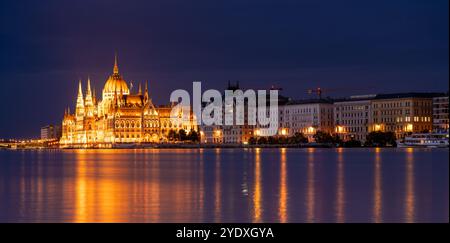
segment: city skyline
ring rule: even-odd
[[[0,223],[148,223],[145,235],[170,240],[267,240],[302,239],[298,232],[308,224],[368,224],[431,223],[449,223],[449,26],[449,0],[389,0],[371,1],[349,0],[193,0],[90,0],[68,1],[2,0],[0,4],[0,114]],[[139,234],[118,233],[128,239]],[[398,235],[409,235],[397,230]]]
[[[95,90],[100,90],[111,66],[111,56],[117,50],[126,81],[137,83],[149,80],[149,91],[156,104],[167,104],[171,91],[178,88],[189,89],[192,81],[202,81],[207,88],[224,89],[228,80],[239,81],[244,88],[267,88],[274,85],[284,88],[281,94],[295,99],[308,98],[307,89],[322,87],[325,91],[325,96],[338,97],[361,94],[412,92],[448,92],[448,1],[379,2],[372,4],[349,1],[342,3],[308,1],[275,3],[268,1],[249,2],[231,1],[219,4],[200,1],[192,4],[178,1],[131,4],[108,3],[108,12],[101,11],[106,5],[99,2],[77,2],[70,5],[50,1],[45,3],[21,5],[14,2],[1,2],[2,22],[0,71],[5,81],[1,82],[0,94],[6,102],[0,103],[0,111],[13,117],[0,120],[0,137],[36,137],[41,126],[58,122],[65,115],[61,112],[69,105],[67,97],[73,101],[79,78],[86,82],[88,75]]]
[[[172,105],[169,101],[164,104],[153,104],[153,98],[149,95],[151,91],[148,86],[148,81],[133,83],[133,81],[127,81],[123,79],[121,74],[118,73],[118,56],[116,51],[114,59],[113,75],[108,77],[106,81],[105,87],[98,89],[96,84],[92,82],[89,75],[86,80],[80,78],[77,82],[76,103],[71,102],[64,108],[63,121],[68,116],[76,115],[81,96],[83,103],[88,102],[84,99],[93,99],[97,108],[97,99],[101,100],[102,96],[105,97],[105,89],[107,89],[108,83],[112,76],[119,75],[119,79],[123,84],[125,91],[116,87],[112,88],[117,91],[120,98],[123,91],[125,95],[135,95],[144,97],[144,93],[150,100],[150,105],[160,111],[164,110],[164,115]],[[370,101],[376,99],[415,97],[448,97],[448,91],[444,92],[402,92],[394,93],[390,92],[382,93],[362,93],[345,96],[332,97],[323,93],[328,94],[328,90],[318,87],[307,91],[307,96],[299,97],[292,97],[280,96],[282,104],[279,108],[283,110],[285,105],[306,104],[319,104],[323,102],[330,103],[332,107],[337,107],[339,103],[344,102],[344,103],[357,101]],[[242,87],[241,82],[232,82],[228,81],[228,86],[224,86],[223,90],[232,89],[240,89],[244,91],[253,87]],[[340,134],[337,130],[344,129],[337,123],[332,125],[330,132]],[[44,124],[46,128],[50,126],[56,126],[61,127],[59,120],[49,124]],[[25,139],[36,138],[31,136],[22,138],[18,137],[2,137],[2,139]],[[265,87],[266,91],[273,88],[281,90],[278,91],[282,93],[282,87],[276,86]],[[109,98],[114,98],[112,91],[106,91],[111,93]],[[328,128],[324,130],[320,129],[317,130],[328,132]],[[280,127],[280,132],[285,129],[285,127]],[[40,126],[41,130],[45,127]],[[282,135],[278,133],[276,136]],[[306,132],[306,134],[313,135]],[[214,125],[210,127],[216,127]]]

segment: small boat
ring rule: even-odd
[[[404,140],[398,143],[398,147],[416,147],[437,148],[444,148],[449,147],[449,134],[437,133],[417,133],[405,137]]]

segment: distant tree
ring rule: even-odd
[[[278,139],[276,137],[272,136],[269,136],[267,140],[268,144],[277,144],[278,143]]]
[[[335,138],[329,133],[320,131],[317,131],[314,135],[313,137],[317,143],[333,143],[335,142]]]
[[[261,144],[267,144],[267,138],[265,137],[260,137],[259,139],[258,137],[258,142],[256,143]]]
[[[257,143],[257,139],[253,137],[251,137],[250,139],[249,137],[248,144],[252,144],[252,145]]]
[[[343,143],[343,146],[346,147],[361,147],[362,145],[361,141],[353,139],[352,139],[350,140],[349,140]]]
[[[283,136],[284,137],[279,137],[278,139],[278,143],[281,144],[288,144],[288,140],[290,140],[288,138]]]
[[[303,135],[305,134],[297,132],[293,136],[289,138],[289,143],[293,144],[308,143],[308,138]]]
[[[194,142],[199,141],[199,137],[197,132],[195,130],[191,130],[188,135],[187,137],[189,138],[187,139]]]
[[[370,132],[367,136],[365,144],[367,146],[384,147],[389,145],[390,146],[396,146],[396,137],[394,133],[392,132],[386,132],[376,131],[374,132]]]
[[[170,130],[168,134],[168,140],[173,141],[178,139],[178,138],[177,134],[175,130]]]
[[[184,129],[180,129],[182,130],[179,130],[178,135],[179,135],[179,139],[180,141],[184,141],[187,140],[187,135],[185,130]]]
[[[332,137],[332,143],[336,145],[342,145],[343,143],[342,139],[336,134],[335,133]]]

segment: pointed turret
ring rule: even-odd
[[[142,89],[140,81],[139,83],[138,90],[138,94],[141,95],[142,93]]]
[[[89,117],[92,117],[94,114],[94,106],[92,96],[92,94],[90,82],[90,77],[88,77],[87,86],[85,102],[86,115]]]
[[[76,125],[77,131],[81,131],[83,128],[83,123],[85,112],[84,102],[82,90],[81,80],[79,81],[78,96],[77,101],[75,114],[76,120]]]
[[[145,102],[148,101],[149,97],[148,90],[148,81],[146,81],[145,86],[144,96],[144,100]]]
[[[88,76],[87,85],[86,95],[85,102],[85,106],[89,106],[93,105],[92,96],[92,94],[90,82],[90,78]]]
[[[79,108],[84,108],[84,102],[82,88],[81,80],[79,80],[79,83],[78,94],[76,107]]]

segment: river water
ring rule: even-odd
[[[449,222],[449,149],[359,149],[277,148],[273,149],[177,149],[113,150],[0,150],[0,222],[315,222]]]

